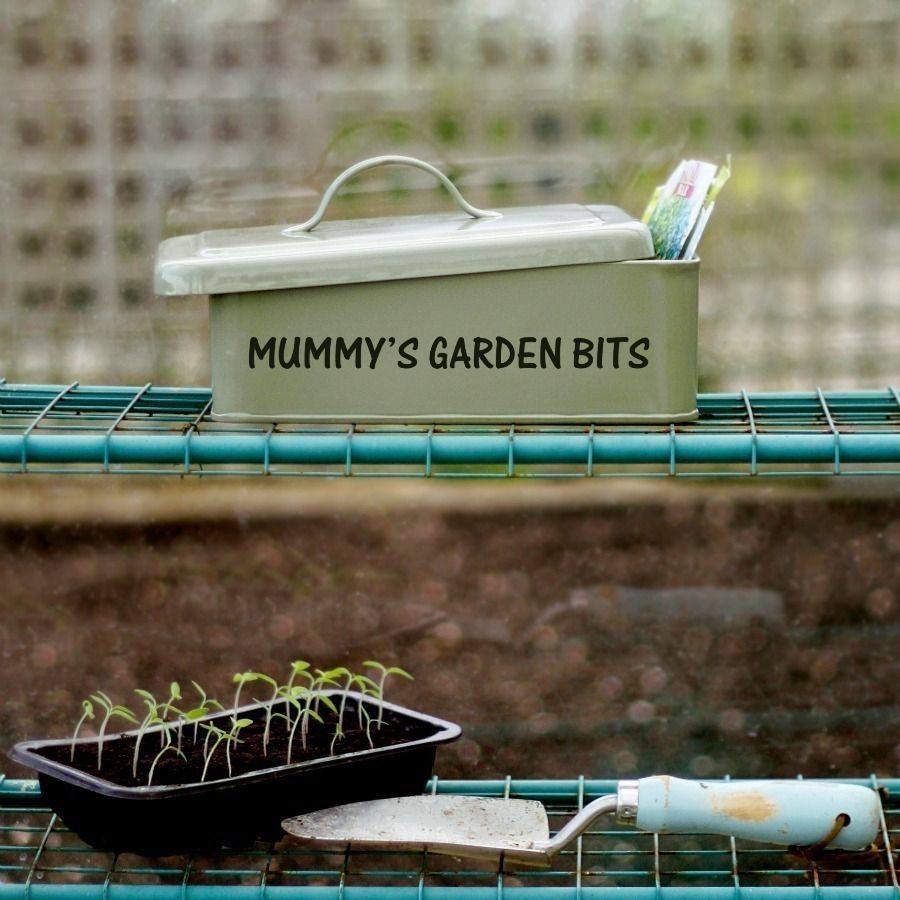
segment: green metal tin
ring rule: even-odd
[[[636,261],[558,267],[261,292],[224,294],[211,296],[211,363],[215,417],[254,420],[310,422],[434,422],[675,421],[696,417],[697,292],[699,262]],[[315,337],[318,349],[331,336],[329,369],[309,357],[310,368],[282,368],[282,362],[306,362],[306,336]],[[386,339],[372,369],[372,352],[365,343],[336,369],[339,335],[348,342]],[[250,369],[251,342],[255,337],[253,365]]]
[[[310,221],[287,229],[248,229],[175,238],[162,244],[157,265],[157,291],[164,294],[209,293],[214,417],[236,421],[350,423],[428,423],[674,422],[696,418],[698,262],[652,260],[652,243],[644,226],[614,207],[562,206],[486,211],[471,207],[456,194],[466,213],[327,223],[314,231],[336,189],[356,172],[376,164],[408,162],[444,177],[425,163],[392,157],[363,162],[336,179]]]

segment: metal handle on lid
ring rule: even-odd
[[[284,229],[283,234],[287,236],[310,232],[320,223],[337,191],[349,180],[363,171],[382,165],[407,165],[421,169],[436,177],[444,186],[459,206],[467,213],[476,218],[494,218],[502,215],[496,211],[480,209],[467,202],[450,179],[437,168],[426,162],[413,157],[390,155],[368,158],[350,167],[334,179],[324,193],[318,208],[312,216],[304,222]]]

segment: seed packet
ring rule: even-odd
[[[686,242],[683,250],[679,258],[691,260],[695,256],[697,247],[714,208],[716,198],[731,175],[731,157],[729,153],[724,165],[720,166],[705,199],[699,216]]]
[[[730,160],[722,168],[707,162],[695,160],[683,160],[672,173],[665,184],[655,190],[643,218],[651,231],[657,258],[669,260],[691,258],[712,212],[712,201],[730,175]]]

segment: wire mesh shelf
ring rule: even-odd
[[[705,394],[697,398],[701,417],[695,422],[673,425],[509,426],[319,426],[222,423],[211,418],[211,394],[208,388],[114,387],[70,385],[9,385],[0,379],[0,472],[25,472],[211,475],[470,477],[589,477],[609,475],[746,477],[860,474],[900,475],[900,395],[894,386],[881,391]]]
[[[299,848],[288,841],[202,855],[153,858],[96,851],[82,844],[42,803],[36,782],[5,780],[0,775],[0,897],[136,900],[143,898],[271,898],[283,895],[309,900],[449,900],[454,897],[469,900],[578,900],[595,896],[631,900],[753,897],[764,900],[830,897],[895,900],[899,894],[894,846],[900,832],[900,779],[878,780],[875,776],[855,782],[881,789],[884,813],[879,849],[870,853],[827,855],[814,863],[772,846],[745,842],[722,836],[645,834],[602,820],[555,859],[553,869],[541,870],[408,852],[334,852]],[[557,828],[589,800],[615,790],[615,782],[581,778],[565,781],[495,780],[491,781],[431,781],[432,792],[537,799],[547,806],[552,830]]]
[[[8,385],[0,380],[0,471],[209,475],[324,475],[450,477],[589,477],[606,475],[705,476],[900,474],[900,396],[893,386],[882,391],[703,394],[698,399],[700,419],[679,425],[503,426],[327,426],[218,423],[210,417],[211,396],[208,388],[110,387],[70,385]]]

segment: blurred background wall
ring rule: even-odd
[[[722,197],[702,248],[702,388],[880,387],[895,374],[900,328],[900,6],[891,0],[784,2],[777,0],[686,0],[680,3],[588,0],[3,0],[0,13],[0,376],[13,381],[208,383],[205,300],[155,300],[151,283],[155,245],[166,235],[227,225],[301,221],[336,171],[359,158],[389,151],[422,156],[448,169],[474,203],[498,205],[611,200],[639,215],[655,184],[686,154],[718,161],[731,151],[735,174]],[[389,168],[352,184],[333,214],[348,217],[436,208],[447,202],[420,174]]]

